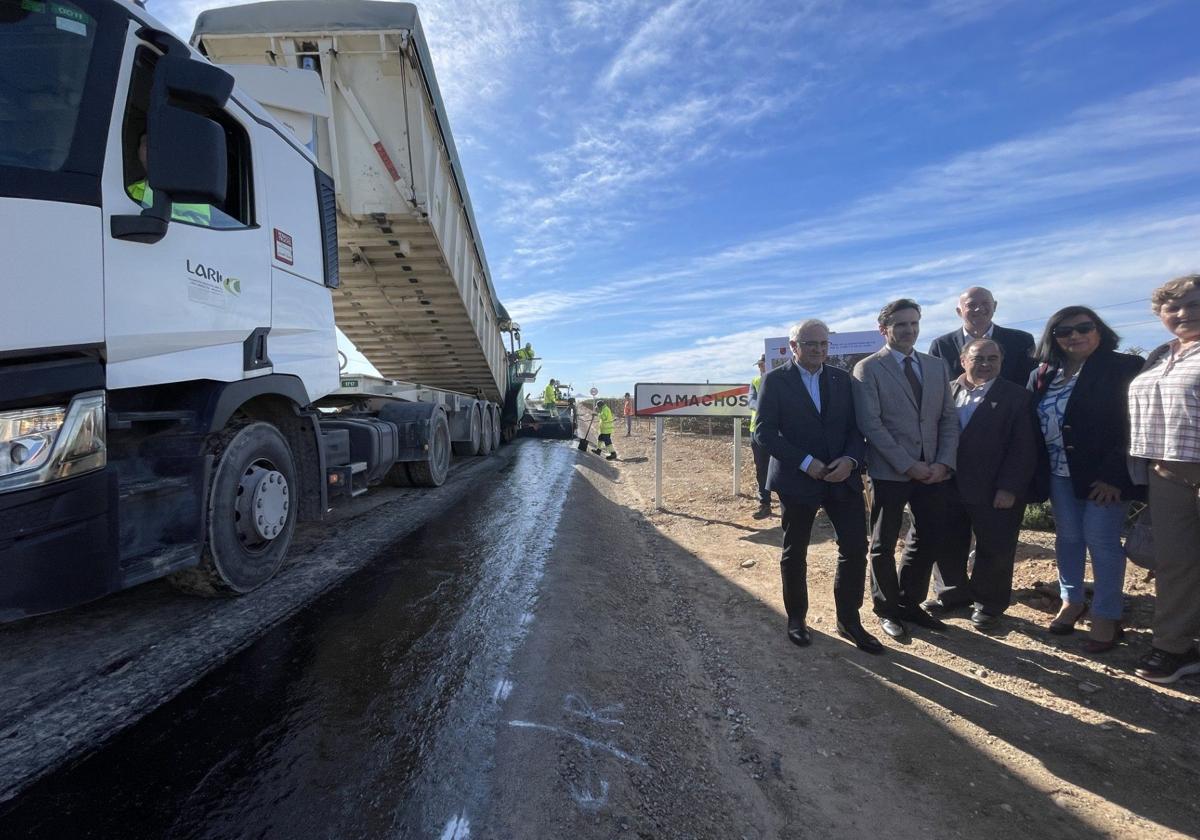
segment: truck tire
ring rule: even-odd
[[[493,451],[498,450],[502,443],[503,434],[501,413],[494,404],[490,408],[492,419],[493,440],[492,447]]]
[[[453,442],[453,451],[456,456],[473,456],[479,452],[482,429],[482,424],[478,402],[470,409],[469,432],[469,439]]]
[[[478,452],[479,456],[486,456],[490,454],[493,448],[494,425],[492,412],[487,404],[483,404],[481,412],[481,427],[480,446]]]
[[[275,426],[264,422],[253,422],[225,429],[215,447],[215,461],[206,508],[205,541],[199,565],[171,575],[172,585],[189,592],[206,596],[243,594],[261,586],[273,576],[284,560],[294,532],[299,504],[297,475],[292,452],[285,438]]]
[[[444,412],[439,409],[431,415],[429,420],[430,426],[428,460],[408,462],[408,473],[413,484],[418,486],[433,487],[441,486],[445,481],[449,473],[451,444],[448,420]]]

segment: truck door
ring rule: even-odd
[[[271,322],[269,246],[260,222],[252,118],[231,99],[224,111],[214,117],[226,133],[228,176],[226,200],[220,205],[173,204],[166,235],[152,243],[117,238],[111,231],[111,216],[136,214],[154,202],[146,177],[145,142],[150,93],[160,52],[139,38],[131,25],[127,39],[113,120],[109,136],[103,187],[104,217],[104,292],[108,387],[114,389],[200,379],[230,381],[270,373],[266,339]]]

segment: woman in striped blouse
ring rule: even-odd
[[[1150,460],[1149,486],[1154,544],[1156,595],[1152,650],[1138,662],[1137,676],[1158,683],[1171,683],[1188,674],[1200,673],[1200,658],[1195,641],[1200,632],[1200,275],[1195,274],[1174,279],[1152,292],[1151,306],[1174,339],[1151,354],[1142,373],[1130,384],[1131,455]]]

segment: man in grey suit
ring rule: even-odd
[[[920,607],[928,588],[931,569],[941,550],[946,513],[945,483],[954,469],[960,428],[943,361],[913,349],[919,334],[920,306],[912,299],[899,299],[886,304],[878,315],[879,330],[886,338],[886,347],[855,365],[853,393],[857,422],[868,443],[867,467],[872,483],[870,558],[874,608],[885,634],[899,640],[907,635],[904,619],[930,629],[945,629],[945,625]],[[907,538],[899,575],[895,563],[895,551],[906,503],[912,509],[914,528]]]

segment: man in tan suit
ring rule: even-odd
[[[874,608],[885,634],[898,640],[907,635],[904,619],[930,629],[945,629],[945,625],[920,607],[928,588],[931,569],[939,555],[946,514],[945,483],[954,469],[960,426],[942,360],[913,349],[919,334],[920,306],[911,299],[899,299],[884,306],[878,317],[879,329],[886,339],[885,348],[858,363],[853,371],[855,411],[858,425],[868,442],[867,467],[872,484],[870,560]],[[911,509],[915,526],[907,538],[899,575],[895,563],[895,551],[906,503]]]

